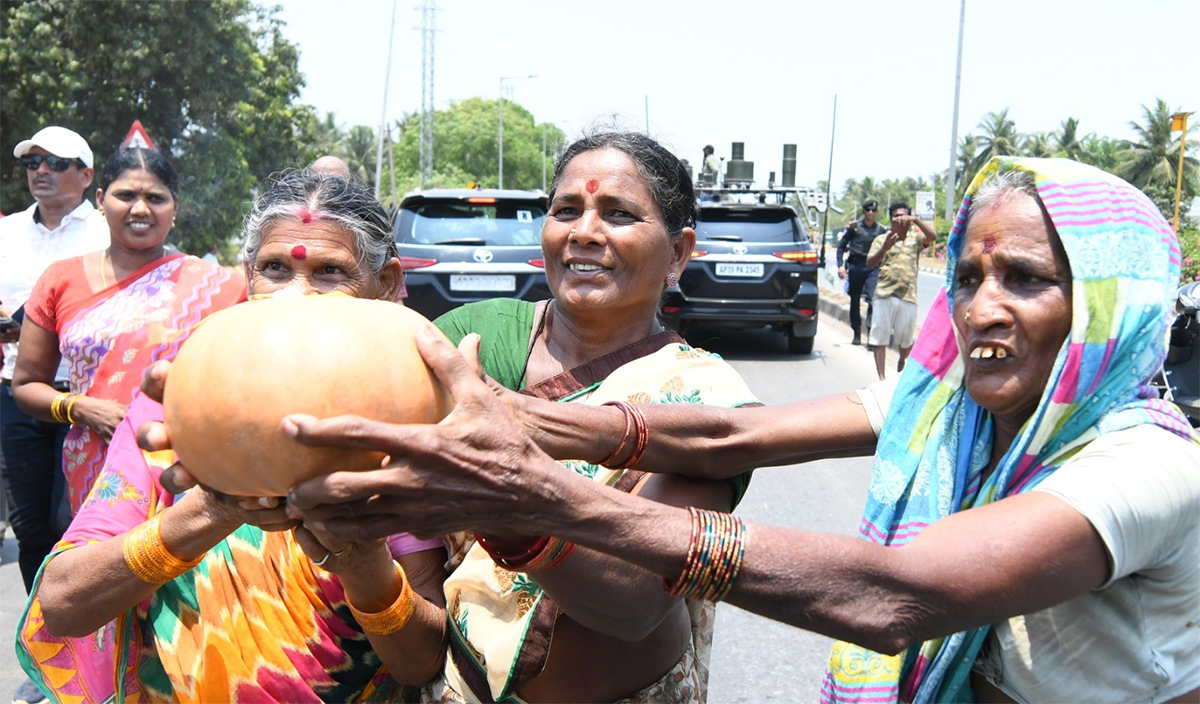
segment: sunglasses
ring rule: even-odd
[[[877,212],[878,209],[874,207],[863,208],[865,212]]]
[[[72,164],[76,164],[82,168],[86,168],[83,162],[78,159],[65,158],[53,155],[47,155],[35,154],[21,157],[20,161],[27,170],[34,171],[40,168],[41,164],[45,162],[50,170],[56,172],[65,172]]]

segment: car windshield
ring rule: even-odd
[[[473,203],[457,201],[428,201],[411,208],[401,209],[397,240],[401,244],[461,244],[481,246],[514,245],[539,245],[542,226],[546,213],[544,208],[537,202],[493,203]]]
[[[780,209],[746,210],[703,209],[696,227],[698,240],[725,240],[749,242],[770,242],[791,243],[800,241],[800,233],[790,212]]]

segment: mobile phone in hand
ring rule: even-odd
[[[20,328],[20,323],[9,317],[0,317],[0,332],[6,332],[12,329]]]

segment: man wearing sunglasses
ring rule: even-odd
[[[868,267],[867,260],[873,241],[885,230],[876,220],[878,205],[874,199],[865,201],[862,205],[864,216],[861,221],[851,221],[847,226],[837,248],[838,274],[840,278],[848,278],[850,302],[850,324],[853,332],[852,345],[861,345],[860,327],[861,323],[860,301],[865,298],[868,304],[867,323],[868,333],[871,326],[872,300],[879,269]]]
[[[73,131],[59,126],[49,126],[17,144],[13,152],[26,170],[29,190],[35,202],[25,210],[0,219],[0,319],[19,318],[21,309],[35,282],[52,262],[105,248],[110,243],[107,223],[84,195],[93,180],[93,153],[85,139]],[[13,400],[11,382],[16,361],[19,326],[2,325],[3,364],[0,368],[0,476],[10,524],[19,543],[19,563],[27,592],[41,563],[69,523],[61,458],[63,441],[69,426],[41,421],[23,413]],[[44,698],[33,682],[25,681],[14,696],[14,701],[35,702]],[[66,391],[67,371],[60,365],[54,384]]]

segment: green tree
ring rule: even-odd
[[[1028,156],[1032,157],[1045,158],[1055,156],[1055,147],[1052,135],[1047,132],[1034,132],[1025,136],[1022,142],[1023,153]]]
[[[1121,142],[1113,138],[1089,134],[1081,142],[1079,160],[1083,162],[1109,172],[1113,172],[1120,160],[1118,155],[1122,149]]]
[[[967,134],[960,139],[956,166],[957,176],[956,199],[961,200],[977,171],[976,161],[978,156],[979,144],[979,138],[972,134]]]
[[[0,132],[6,139],[0,152],[0,204],[6,212],[25,207],[30,202],[21,168],[11,153],[13,143],[49,123],[71,127],[87,138],[100,163],[119,146],[134,119],[140,119],[158,148],[168,155],[181,176],[181,210],[171,241],[186,251],[200,253],[235,236],[254,183],[279,168],[301,164],[302,148],[317,132],[318,122],[311,108],[294,102],[303,83],[296,48],[284,39],[276,10],[266,10],[247,0],[213,0],[206,2],[115,0],[82,3],[71,0],[31,0],[5,3],[0,11],[0,68],[4,77],[0,91]]]
[[[1062,123],[1060,131],[1052,135],[1055,148],[1055,156],[1064,157],[1078,161],[1082,160],[1083,150],[1083,144],[1078,134],[1079,121],[1072,116]]]
[[[1015,123],[1008,117],[1009,109],[1005,107],[1004,111],[988,113],[978,127],[984,132],[978,139],[978,151],[973,164],[977,172],[992,156],[1016,155],[1021,153],[1020,144],[1021,138],[1015,127]]]
[[[472,182],[494,188],[498,182],[498,144],[499,106],[497,101],[473,97],[460,102],[452,102],[447,109],[436,111],[434,117],[434,187],[463,187]],[[564,140],[563,132],[553,124],[536,123],[531,113],[517,103],[506,100],[504,108],[504,179],[506,188],[528,189],[541,188],[544,167],[548,178],[552,177],[554,157]],[[397,191],[403,193],[405,187],[416,186],[419,163],[419,115],[412,115],[405,122],[394,151]],[[547,147],[543,158],[543,128]]]
[[[1115,173],[1145,192],[1159,207],[1168,219],[1173,216],[1175,195],[1178,173],[1180,144],[1171,131],[1171,110],[1165,100],[1159,98],[1153,108],[1143,106],[1144,123],[1131,122],[1130,125],[1137,135],[1137,139],[1123,143]],[[1200,174],[1200,165],[1194,157],[1184,156],[1182,194],[1185,202],[1190,201],[1196,192],[1196,181]]]

